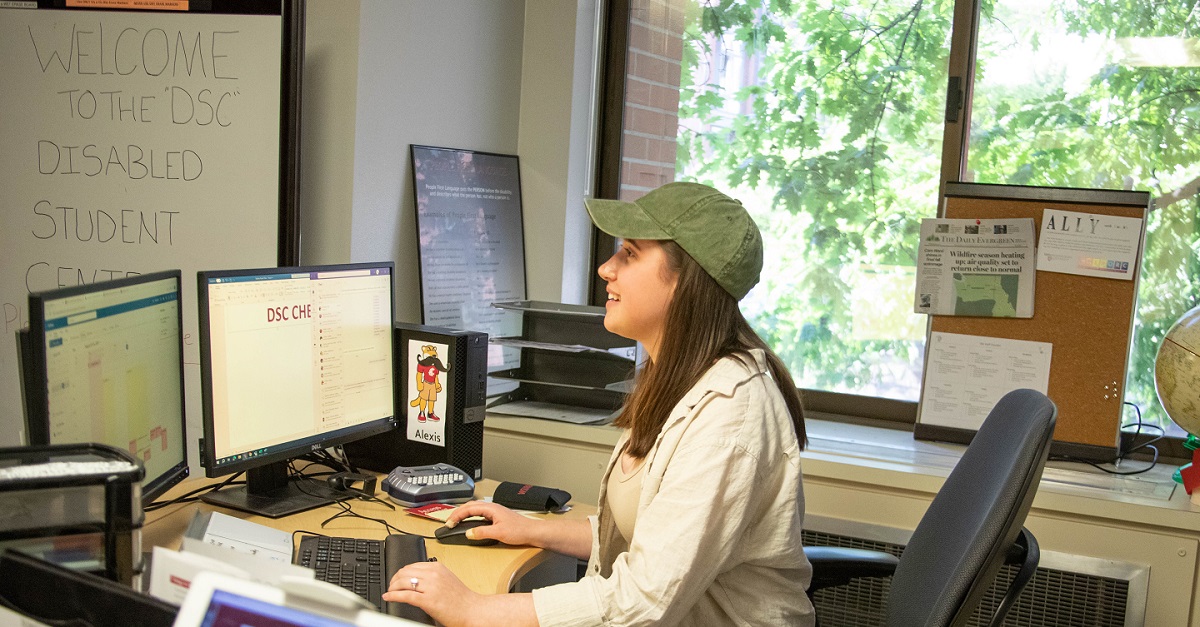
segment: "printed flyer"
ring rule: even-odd
[[[1137,272],[1137,262],[1143,238],[1143,219],[1092,214],[1045,209],[1042,220],[1041,247],[1038,252],[1037,270],[1082,275],[1109,279],[1132,280]]]
[[[1035,228],[1032,218],[1008,219],[924,219],[921,225],[914,312],[937,315],[1029,318],[1033,316],[1034,289],[1036,266]]]

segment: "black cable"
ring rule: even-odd
[[[321,523],[322,529],[328,523],[340,517],[347,516],[358,518],[382,524],[389,533],[399,533],[401,534],[408,533],[393,526],[386,519],[365,516],[355,512],[351,506],[345,502],[338,502],[334,503],[343,511],[334,514]]]
[[[377,503],[382,505],[393,511],[396,509],[395,505],[368,493],[358,490],[348,490],[353,496],[359,500],[363,500]]]
[[[144,507],[144,511],[149,512],[157,510],[178,503],[184,503],[199,501],[198,496],[209,492],[215,492],[229,485],[241,485],[247,483],[244,481],[233,481],[244,473],[240,472],[231,475],[219,484],[212,484],[197,488],[168,501],[157,501],[149,504]]]
[[[1051,461],[1060,461],[1087,464],[1101,471],[1111,475],[1122,476],[1141,474],[1153,469],[1157,465],[1159,453],[1157,447],[1150,447],[1154,451],[1152,459],[1147,467],[1130,471],[1122,471],[1110,469],[1103,466],[1103,464],[1115,464],[1115,460],[1111,462],[1096,462],[1089,460],[1066,455],[1057,455],[1050,458]]]
[[[308,453],[292,460],[293,468],[296,461],[301,460],[309,463],[298,472],[306,472],[311,466],[324,466],[332,472],[316,472],[312,473],[312,477],[323,477],[327,474],[332,474],[346,470],[346,466],[324,450],[318,450],[318,452]]]
[[[344,490],[353,498],[363,500],[376,502],[384,506],[395,512],[395,506],[388,502],[366,492],[358,490]],[[337,473],[318,473],[304,474],[307,469],[311,466],[311,464],[296,471],[297,480],[304,479],[313,480],[312,477],[318,477]],[[314,496],[318,496],[307,492],[305,493]]]
[[[1141,429],[1143,426],[1158,429],[1159,435],[1149,440],[1122,453],[1118,452],[1118,460],[1143,448],[1152,447],[1152,445],[1165,437],[1165,429],[1159,425],[1144,422],[1139,408],[1135,403],[1125,402],[1124,404],[1132,406],[1137,414],[1137,419],[1135,423],[1124,425],[1120,428],[1123,430],[1132,426],[1137,428],[1131,437],[1131,442],[1136,441],[1136,438],[1141,435]]]
[[[312,477],[317,475],[305,475],[293,468],[293,482],[297,490],[307,495],[320,499],[329,498],[325,495],[309,491],[305,489],[305,483],[312,482],[320,484],[321,483]],[[337,503],[337,501],[331,501],[330,504]]]
[[[348,468],[349,472],[356,473],[356,474],[360,472],[358,468],[353,463],[349,456],[345,451],[343,445],[339,445],[335,447],[341,458],[341,463]]]
[[[337,504],[342,510],[331,516],[321,523],[322,529],[328,523],[338,518],[346,516],[365,520],[382,524],[389,533],[407,534],[408,533],[395,527],[389,523],[386,519],[380,518],[376,518],[362,515],[354,511],[353,508],[344,502],[338,502]]]
[[[297,543],[296,534],[307,534],[313,536],[331,538],[349,538],[357,540],[362,539],[383,542],[383,540],[364,538],[358,538],[350,536],[341,536],[331,535],[327,533],[299,529],[292,532],[292,540],[294,547]],[[407,535],[420,537],[424,539],[437,539],[433,536],[426,536],[397,529],[396,533],[403,535]],[[437,557],[430,557],[425,561],[436,562]]]
[[[1135,404],[1127,401],[1123,404],[1133,407],[1137,415],[1137,421],[1122,426],[1121,431],[1133,426],[1136,430],[1131,437],[1131,441],[1135,441],[1141,434],[1142,427],[1156,428],[1160,431],[1159,435],[1126,451],[1121,451],[1119,446],[1116,456],[1110,461],[1099,462],[1078,458],[1068,455],[1055,455],[1050,457],[1050,461],[1063,461],[1075,463],[1084,463],[1110,475],[1125,476],[1140,474],[1147,472],[1157,465],[1159,457],[1159,450],[1154,444],[1165,437],[1165,431],[1161,426],[1144,422],[1139,407]],[[1108,465],[1119,466],[1128,454],[1147,448],[1153,452],[1153,456],[1147,467],[1130,471],[1114,470],[1103,466]]]
[[[328,505],[335,505],[341,510],[322,521],[321,526],[323,528],[329,523],[338,518],[345,517],[349,517],[358,518],[383,525],[388,533],[392,533],[406,535],[419,535],[424,538],[431,539],[435,537],[411,533],[398,528],[390,524],[386,519],[367,516],[355,512],[351,506],[345,501],[332,501]],[[374,497],[368,497],[394,510],[394,506]],[[297,483],[297,489],[313,496],[319,496],[305,490],[300,483]],[[362,496],[368,496],[363,493]]]
[[[292,532],[292,541],[293,547],[297,547],[297,534],[306,534],[314,536],[325,537],[334,537],[327,534],[319,532],[309,531],[310,530],[297,529]],[[295,549],[292,550],[295,552]]]
[[[320,460],[332,469],[337,470],[345,470],[344,464],[339,460],[327,449],[323,449],[315,453],[314,457]]]
[[[234,481],[245,472],[239,472],[229,476],[222,483],[209,485],[195,489],[185,494],[168,501],[156,501],[144,507],[144,511],[149,512],[171,505],[179,503],[194,502],[199,499],[192,497],[209,492],[215,492],[229,485],[244,485],[246,481]],[[304,474],[308,468],[314,465],[322,465],[336,472],[340,464],[330,456],[328,459],[318,459],[310,462],[307,466],[298,470],[295,466],[295,460],[289,461],[289,477],[295,479],[310,479],[314,477],[334,474],[333,472]],[[335,462],[331,466],[330,462]]]

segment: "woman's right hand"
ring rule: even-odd
[[[465,518],[479,516],[490,520],[492,524],[476,527],[467,531],[466,536],[470,539],[494,539],[504,544],[517,546],[526,545],[544,547],[542,528],[546,525],[546,521],[530,518],[498,504],[484,501],[472,501],[459,506],[451,513],[446,523],[446,527],[454,527]]]

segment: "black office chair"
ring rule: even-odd
[[[1004,563],[1020,564],[1017,574],[988,624],[998,626],[1037,566],[1039,555],[1036,539],[1023,527],[1047,459],[1057,414],[1056,407],[1044,394],[1023,388],[1006,394],[992,409],[917,526],[899,559],[886,553],[838,547],[805,547],[813,568],[813,579],[808,592],[810,600],[816,591],[863,577],[892,576],[885,625],[899,627],[965,625]]]

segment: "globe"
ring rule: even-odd
[[[1190,434],[1200,436],[1200,306],[1187,312],[1170,328],[1160,346],[1155,361],[1155,376],[1156,392],[1165,411],[1175,423]]]

